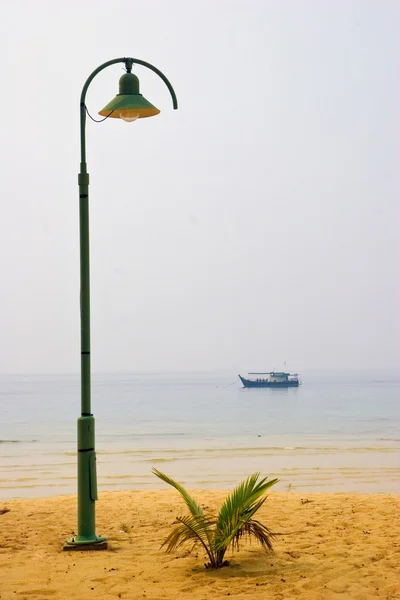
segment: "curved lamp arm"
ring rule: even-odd
[[[102,64],[93,71],[86,81],[82,89],[80,100],[80,120],[81,142],[81,173],[86,172],[86,143],[85,136],[86,114],[86,108],[85,101],[87,91],[91,82],[98,73],[109,66],[119,63],[125,63],[127,72],[131,72],[132,66],[134,64],[138,64],[146,67],[156,73],[163,81],[166,85],[171,95],[174,109],[176,110],[178,106],[177,98],[174,90],[171,84],[165,75],[158,69],[149,63],[143,60],[127,57],[113,59]]]

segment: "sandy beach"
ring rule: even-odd
[[[207,600],[231,597],[239,600],[256,598],[326,600],[337,598],[360,600],[371,598],[394,599],[400,597],[400,574],[399,509],[398,496],[386,494],[301,494],[294,492],[271,492],[259,515],[261,521],[280,534],[275,541],[274,553],[268,554],[255,543],[245,542],[238,553],[227,552],[230,566],[217,571],[205,570],[202,549],[189,553],[183,549],[170,555],[160,548],[176,516],[185,514],[185,508],[176,491],[172,490],[103,492],[97,505],[97,534],[108,535],[109,550],[94,552],[66,552],[62,550],[64,540],[74,532],[76,521],[76,496],[71,496],[5,501],[0,503],[0,590],[0,600],[37,600],[49,597],[55,600],[91,598],[114,598],[160,600],[180,598]],[[212,510],[217,508],[226,492],[193,490],[194,497]]]

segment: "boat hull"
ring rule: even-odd
[[[239,375],[239,377],[244,387],[267,388],[279,388],[298,387],[299,385],[299,380],[293,381],[274,382],[268,381],[259,381],[249,380],[244,378]]]

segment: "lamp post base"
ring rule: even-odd
[[[63,547],[63,551],[74,551],[97,550],[104,550],[108,548],[107,538],[102,536],[96,536],[96,538],[92,540],[79,540],[75,537],[69,538],[65,543]]]

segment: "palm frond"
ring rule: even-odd
[[[235,488],[231,494],[227,497],[222,506],[220,512],[221,518],[234,512],[241,512],[250,506],[272,486],[279,480],[275,479],[268,481],[267,477],[263,478],[259,481],[260,473],[254,473]]]
[[[275,534],[268,528],[260,522],[256,520],[251,519],[244,524],[237,532],[231,543],[232,547],[237,550],[239,549],[239,543],[242,538],[246,536],[249,537],[254,537],[261,545],[263,547],[271,551],[273,550],[272,542],[275,538]]]
[[[267,476],[259,481],[260,473],[254,473],[243,482],[237,486],[224,502],[219,513],[216,526],[215,544],[217,548],[230,545],[247,522],[249,522],[265,501],[267,498],[260,498],[264,493],[278,481],[278,479],[268,480]]]
[[[193,516],[203,516],[204,512],[202,508],[190,495],[183,487],[171,478],[165,474],[153,467],[152,471],[156,476],[168,484],[172,486],[180,493],[188,508],[190,512]]]
[[[222,529],[224,524],[230,523],[235,516],[243,514],[247,512],[252,512],[252,508],[256,505],[256,501],[271,487],[279,480],[275,479],[268,481],[268,477],[262,478],[259,482],[260,473],[254,473],[236,487],[226,499],[221,507],[217,524],[218,529]]]
[[[166,552],[170,552],[187,543],[192,543],[192,549],[198,542],[202,545],[208,556],[212,565],[215,563],[215,558],[209,543],[211,531],[210,528],[210,522],[205,518],[201,516],[188,516],[177,518],[178,526],[174,528],[162,544],[162,546],[167,545]]]

